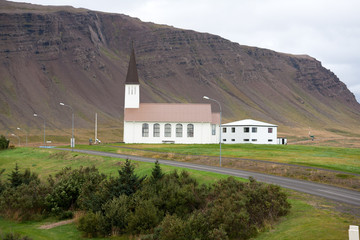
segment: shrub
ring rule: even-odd
[[[78,224],[78,229],[81,231],[85,232],[86,237],[96,237],[104,234],[102,227],[103,225],[104,227],[104,220],[102,214],[99,212],[94,213],[92,212],[88,212],[88,213],[80,218]]]
[[[198,182],[194,179],[190,177],[188,173],[184,171],[179,175],[176,171],[171,173],[164,176],[161,182],[161,186],[158,192],[158,196],[157,203],[161,211],[165,213],[174,214],[182,218],[189,215],[193,211],[202,207],[205,203],[208,190],[205,186],[198,186]]]
[[[15,188],[21,185],[22,184],[26,184],[27,186],[30,182],[35,181],[38,183],[40,182],[40,179],[39,179],[37,174],[35,173],[30,173],[32,172],[28,169],[25,170],[23,174],[21,172],[20,174],[19,168],[17,162],[15,166],[15,167],[11,174],[9,176],[10,185]]]
[[[180,218],[175,215],[166,215],[161,224],[160,225],[160,230],[156,235],[155,233],[154,239],[163,240],[187,240],[189,239],[186,235],[185,231],[186,227],[186,223]]]
[[[71,168],[64,168],[62,171],[55,175],[55,179],[53,179],[51,175],[48,180],[48,181],[52,189],[51,193],[46,197],[46,201],[48,209],[51,212],[57,214],[63,211],[78,207],[77,201],[81,193],[82,193],[84,203],[91,192],[91,190],[96,188],[100,181],[102,181],[105,177],[105,175],[99,174],[98,170],[94,167],[89,168],[89,167],[84,168],[80,167],[79,169],[71,170]]]
[[[0,150],[3,150],[8,149],[10,141],[11,140],[6,139],[5,136],[1,135],[0,138]]]
[[[129,197],[125,195],[121,195],[120,197],[112,199],[105,204],[104,203],[103,209],[105,221],[105,225],[104,228],[106,232],[113,235],[117,235],[117,234],[126,232],[127,226],[128,226],[129,216],[131,212],[130,209]]]
[[[247,185],[249,186],[244,192],[247,198],[246,207],[247,211],[250,216],[250,222],[255,225],[259,227],[263,226],[266,221],[272,223],[280,217],[286,215],[289,211],[291,207],[290,203],[287,202],[287,195],[283,192],[281,190],[279,186],[260,183],[256,181],[252,178],[250,178],[250,183]]]
[[[6,187],[5,183],[1,180],[1,176],[5,171],[5,169],[1,169],[3,170],[0,170],[0,196],[1,194],[4,190]]]
[[[147,200],[148,201],[141,201],[136,207],[134,212],[130,214],[129,218],[128,219],[128,226],[129,232],[136,233],[145,233],[157,226],[162,218],[160,212],[159,214],[159,210],[155,207],[151,201]]]
[[[27,236],[21,237],[22,236],[18,233],[6,233],[4,237],[0,238],[3,240],[32,240],[31,238]]]
[[[0,210],[3,215],[8,218],[19,221],[24,221],[33,219],[43,213],[46,208],[45,199],[46,196],[50,191],[49,187],[39,182],[35,181],[31,181],[28,185],[23,184],[15,188],[9,186],[4,190],[0,196]]]
[[[61,212],[59,216],[58,215],[59,220],[71,219],[75,216],[74,215],[72,211],[63,211],[65,212]]]

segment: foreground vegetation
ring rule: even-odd
[[[40,219],[46,216],[56,216],[62,219],[73,218],[74,211],[85,211],[84,215],[79,219],[78,229],[84,232],[87,237],[108,236],[116,236],[124,234],[144,235],[141,239],[163,240],[202,239],[248,239],[257,235],[267,224],[271,224],[289,212],[290,206],[285,195],[278,186],[259,183],[252,179],[247,183],[240,182],[231,177],[220,181],[210,186],[201,185],[185,171],[178,174],[177,170],[169,174],[163,174],[160,165],[156,162],[150,177],[138,177],[134,172],[134,166],[127,160],[118,172],[119,176],[108,178],[94,167],[86,167],[72,170],[68,167],[57,173],[54,177],[50,176],[46,182],[41,181],[36,174],[27,170],[20,172],[17,164],[6,182],[0,182],[0,213],[4,218],[20,221],[24,221]]]
[[[293,192],[290,192],[290,201],[293,207],[289,215],[281,219],[279,224],[276,228],[259,235],[256,239],[345,239],[347,235],[348,224],[359,224],[360,220],[337,212],[332,209],[332,204],[318,199],[318,198],[301,197]],[[5,181],[9,178],[9,174],[14,170],[15,163],[19,163],[22,169],[29,168],[33,171],[39,172],[40,179],[46,180],[49,174],[53,175],[67,166],[74,168],[90,166],[95,165],[99,170],[99,172],[114,176],[118,176],[118,170],[123,162],[122,160],[104,157],[98,157],[75,153],[65,152],[60,152],[55,150],[43,149],[19,148],[14,150],[2,151],[0,154],[0,168],[6,168],[6,172],[2,175],[1,179]],[[27,235],[35,239],[77,239],[81,238],[81,234],[76,228],[75,224],[66,225],[47,230],[38,229],[39,226],[49,221],[57,221],[56,219],[50,218],[51,219],[36,221],[30,221],[22,223],[18,223],[0,218],[0,232],[16,231],[23,235]],[[195,177],[201,183],[212,184],[219,179],[224,179],[227,177],[222,175],[195,171],[191,171],[190,176]],[[141,177],[147,175],[151,175],[153,164],[145,163],[136,163],[136,174]],[[162,166],[163,172],[168,173],[174,171],[173,167]],[[317,202],[321,206],[321,210],[305,202],[309,201],[313,204]],[[127,237],[121,238],[114,239],[128,239]]]

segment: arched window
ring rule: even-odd
[[[194,137],[194,125],[192,124],[188,124],[187,127],[187,137]]]
[[[153,125],[153,137],[160,137],[160,124],[157,123]]]
[[[143,123],[142,126],[142,137],[149,137],[149,124],[145,123]]]
[[[176,137],[182,137],[183,135],[183,125],[181,124],[176,124]]]
[[[171,137],[171,124],[165,124],[165,137]]]

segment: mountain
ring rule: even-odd
[[[43,6],[0,0],[0,80],[0,130],[5,131],[21,126],[26,129],[41,128],[42,120],[33,117],[34,111],[45,119],[50,129],[59,130],[70,128],[71,118],[71,109],[60,106],[60,102],[70,105],[74,110],[77,128],[91,129],[94,123],[94,112],[98,113],[103,125],[112,128],[121,128],[123,119],[124,85],[132,41],[134,45],[141,87],[141,102],[176,102],[205,103],[204,94],[222,103],[224,122],[250,118],[273,123],[288,129],[294,128],[351,129],[360,125],[360,105],[353,95],[334,73],[324,68],[318,60],[306,55],[294,55],[276,52],[271,50],[241,45],[215,35],[180,29],[169,26],[143,22],[125,15],[106,13],[68,7]],[[219,110],[216,102],[212,109]]]

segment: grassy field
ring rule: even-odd
[[[360,218],[336,211],[337,203],[330,203],[322,199],[298,193],[292,191],[288,191],[290,200],[293,206],[290,214],[282,219],[275,227],[259,235],[255,240],[262,239],[274,240],[277,239],[346,239],[348,226],[351,224],[360,225]],[[70,166],[74,168],[81,166],[90,166],[94,165],[102,172],[108,174],[116,175],[121,164],[124,160],[106,157],[94,156],[48,149],[26,148],[19,148],[12,150],[0,151],[0,169],[7,169],[1,178],[5,180],[14,167],[17,162],[20,167],[20,172],[29,167],[33,171],[39,173],[41,178],[45,179],[49,174],[53,174],[66,166]],[[54,219],[50,219],[40,222],[34,222],[18,223],[2,219],[0,219],[0,234],[6,232],[17,232],[35,239],[80,239],[81,235],[76,229],[75,223],[46,230],[37,229],[47,221],[55,221]],[[218,174],[189,170],[190,173],[202,183],[209,184],[226,176]],[[140,175],[149,175],[153,165],[152,163],[133,162],[136,164],[136,172]],[[169,172],[177,168],[162,165],[163,172]],[[127,238],[113,238],[116,239],[129,239]]]
[[[356,148],[323,147],[319,146],[287,145],[266,145],[244,144],[222,144],[222,156],[226,157],[245,158],[300,165],[316,167],[360,174],[360,149]],[[120,152],[120,148],[113,147],[111,146],[125,147],[162,152],[195,155],[219,156],[219,144],[196,144],[192,145],[174,144],[107,144],[105,145],[79,145],[76,147],[83,149],[90,149],[111,152]],[[134,150],[128,149],[121,149],[121,152],[128,153],[134,152]]]

